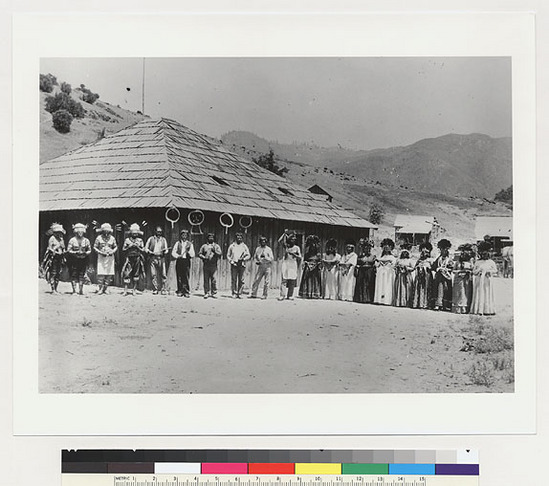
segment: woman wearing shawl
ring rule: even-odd
[[[374,296],[374,303],[385,305],[392,305],[393,299],[395,276],[395,270],[394,268],[396,259],[392,253],[394,246],[394,242],[389,238],[385,238],[381,243],[382,251],[382,255],[377,259],[376,264],[377,269],[376,272],[375,291]]]
[[[353,301],[355,282],[356,281],[354,271],[357,264],[357,255],[355,252],[355,243],[348,241],[345,246],[345,252],[339,264],[339,299],[345,301]]]
[[[375,288],[376,269],[375,266],[376,256],[371,254],[372,243],[365,239],[360,239],[358,246],[357,265],[355,270],[356,281],[353,302],[364,303],[372,303],[374,298]]]
[[[440,254],[434,262],[431,269],[435,272],[433,286],[434,310],[441,310],[450,311],[452,308],[452,274],[454,263],[450,256],[449,251],[452,243],[446,239],[441,239],[437,244]]]
[[[326,244],[326,249],[322,259],[323,271],[323,280],[324,284],[323,289],[323,299],[334,300],[338,298],[338,293],[339,263],[341,260],[341,255],[337,251],[337,241],[331,237]]]
[[[498,272],[495,262],[490,257],[491,244],[487,242],[480,242],[478,248],[480,258],[475,263],[473,269],[473,294],[470,312],[474,314],[487,315],[495,315],[494,295],[492,283],[492,276]]]
[[[321,297],[321,258],[320,240],[318,236],[314,235],[310,235],[306,238],[304,259],[302,275],[299,291],[299,298],[316,299]]]
[[[454,278],[452,290],[452,312],[461,314],[465,313],[469,314],[472,296],[472,288],[473,252],[472,245],[468,244],[458,246],[460,253],[458,261],[455,265],[453,270]]]
[[[410,307],[412,303],[413,280],[412,273],[414,271],[415,267],[414,261],[410,257],[409,249],[402,250],[398,260],[395,263],[395,286],[393,300],[394,298],[393,305],[399,307]]]
[[[124,282],[124,291],[123,295],[128,295],[128,288],[131,282],[132,286],[131,294],[135,295],[138,283],[140,279],[145,277],[145,271],[143,251],[144,251],[144,243],[141,237],[143,234],[138,224],[135,223],[130,226],[129,235],[125,240],[122,251],[125,253],[125,262],[122,268],[122,275]]]
[[[419,245],[420,254],[419,258],[416,262],[415,267],[416,275],[413,284],[413,290],[412,307],[426,309],[431,308],[433,304],[432,299],[432,281],[433,283],[431,268],[433,261],[431,257],[432,245],[428,242],[424,242]]]

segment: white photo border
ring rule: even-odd
[[[536,433],[536,385],[536,269],[527,259],[535,258],[536,192],[535,46],[534,13],[506,13],[312,14],[49,14],[14,14],[13,23],[13,237],[18,256],[13,263],[14,409],[14,433],[18,435],[163,435],[422,434],[461,434]],[[512,64],[514,226],[516,271],[514,284],[515,392],[508,394],[487,393],[451,394],[330,394],[236,395],[112,394],[38,394],[38,284],[37,280],[39,128],[37,83],[40,59],[46,57],[188,57],[244,56],[248,57],[279,56],[397,56],[511,56]]]

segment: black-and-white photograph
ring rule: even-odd
[[[40,136],[38,261],[39,265],[39,393],[163,393],[182,394],[255,393],[513,393],[515,379],[513,299],[513,185],[511,57],[318,57],[42,58],[39,66]]]

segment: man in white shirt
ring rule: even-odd
[[[193,244],[188,238],[189,234],[188,230],[184,229],[180,232],[180,239],[174,246],[172,252],[172,256],[176,261],[177,290],[176,295],[188,298],[190,297],[190,291],[189,278],[190,274],[191,258],[195,257],[195,252]]]
[[[165,256],[169,250],[166,239],[163,236],[163,229],[158,225],[155,230],[155,234],[148,239],[145,248],[145,252],[150,256],[149,265],[153,287],[153,294],[158,294],[159,290],[163,294],[165,294],[166,276]]]
[[[228,249],[227,258],[231,266],[231,276],[232,298],[240,298],[244,282],[243,277],[245,270],[245,262],[249,260],[251,256],[248,247],[243,241],[243,236],[241,233],[237,233],[235,237],[236,241],[231,244]]]
[[[248,298],[256,298],[259,285],[263,278],[264,282],[262,299],[267,299],[268,291],[270,283],[272,269],[272,265],[274,258],[273,252],[269,246],[267,246],[267,238],[262,235],[259,239],[259,246],[256,248],[253,259],[257,266],[257,270],[254,282],[253,282],[251,295]]]

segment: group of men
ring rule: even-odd
[[[153,235],[144,243],[142,238],[143,234],[138,224],[134,223],[130,227],[122,248],[124,258],[121,273],[124,283],[124,295],[135,295],[139,281],[145,277],[145,270],[148,265],[153,288],[153,294],[165,294],[167,290],[166,256],[170,253],[175,265],[177,284],[176,296],[190,297],[190,273],[192,258],[197,256],[203,261],[204,298],[217,298],[217,285],[216,278],[218,262],[222,255],[221,247],[217,244],[213,233],[208,234],[205,242],[196,255],[193,243],[189,239],[189,232],[185,228],[181,231],[177,242],[170,248],[160,226],[156,227]],[[87,226],[80,223],[73,225],[74,235],[65,247],[64,236],[66,232],[62,225],[55,223],[51,227],[47,250],[42,265],[46,277],[50,284],[52,293],[58,293],[57,289],[63,263],[67,264],[74,294],[82,295],[89,258],[93,249],[97,254],[97,272],[98,294],[105,294],[114,277],[115,271],[115,254],[119,250],[110,223],[101,224],[93,247],[86,236]],[[253,257],[244,241],[242,233],[236,233],[234,242],[228,247],[227,256],[231,271],[231,289],[233,298],[241,298],[243,288],[246,263],[252,258],[258,267],[249,298],[256,298],[261,281],[263,281],[263,291],[262,298],[266,300],[271,278],[272,264],[275,257],[265,238],[261,236]]]

